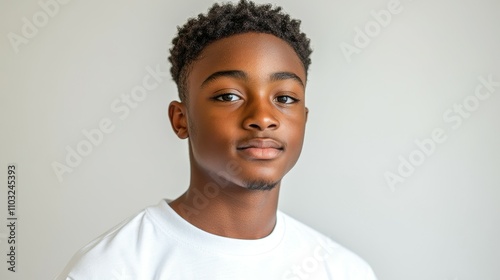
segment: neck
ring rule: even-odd
[[[195,226],[205,231],[216,235],[233,238],[244,239],[257,239],[265,237],[271,233],[276,223],[276,215],[279,192],[279,184],[271,190],[249,190],[244,187],[231,182],[219,177],[204,176],[196,175],[192,173],[190,186],[186,192],[178,198],[170,203],[170,206],[184,219]]]

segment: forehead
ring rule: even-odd
[[[244,71],[250,78],[255,80],[268,78],[270,74],[278,72],[291,72],[297,75],[304,81],[306,80],[306,75],[304,67],[300,59],[293,48],[285,41],[271,34],[257,33],[252,32],[235,35],[215,41],[209,45],[201,52],[199,56],[193,63],[188,76],[188,93],[191,88],[200,86],[204,79],[216,71],[237,70]]]

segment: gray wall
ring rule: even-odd
[[[303,28],[312,40],[314,50],[307,91],[307,102],[310,112],[304,149],[298,164],[285,178],[280,203],[281,209],[326,234],[356,252],[370,263],[381,280],[477,280],[500,279],[500,147],[500,30],[500,1],[403,0],[399,1],[316,1],[277,1],[285,10],[303,21]],[[212,1],[69,1],[49,7],[52,11],[48,17],[37,1],[2,1],[0,5],[1,62],[0,89],[0,217],[3,225],[7,220],[6,176],[8,163],[16,163],[18,168],[17,203],[18,273],[8,273],[5,262],[0,267],[0,279],[49,279],[54,277],[78,249],[109,228],[148,205],[155,204],[162,198],[173,198],[182,193],[188,183],[187,145],[172,134],[167,116],[168,102],[176,97],[175,86],[169,77],[158,77],[158,86],[141,95],[137,90],[151,69],[168,72],[167,51],[177,27],[189,17],[206,10]],[[89,146],[82,130],[93,131],[101,127],[104,136]],[[7,255],[8,229],[4,225],[0,229],[1,255]],[[120,99],[133,93],[138,97],[131,108]],[[53,167],[59,163],[68,167],[59,179]],[[68,148],[88,154],[80,159],[69,155]],[[489,79],[495,81],[489,88],[482,85]]]

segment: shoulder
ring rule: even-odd
[[[78,251],[69,262],[63,271],[57,279],[96,279],[108,273],[111,279],[116,275],[120,275],[120,264],[130,262],[134,263],[139,256],[137,254],[140,247],[144,245],[139,240],[144,240],[145,235],[155,238],[151,234],[154,229],[153,221],[148,212],[152,206],[137,213],[109,230]]]
[[[306,271],[308,265],[309,266],[316,264],[324,266],[328,273],[335,276],[333,279],[371,280],[376,280],[375,274],[369,264],[363,259],[355,253],[334,241],[329,237],[300,222],[284,213],[280,213],[283,215],[286,227],[287,235],[294,239],[294,243],[302,244],[308,248],[306,257],[303,257],[302,265]]]

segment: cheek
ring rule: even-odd
[[[227,140],[229,134],[231,136],[231,128],[234,127],[234,123],[231,123],[232,119],[225,116],[222,117],[214,114],[207,113],[196,117],[193,119],[194,125],[193,124],[194,129],[193,130],[197,139],[196,140],[207,145],[218,144],[222,144],[221,141]]]
[[[201,116],[193,115],[191,121],[192,125],[190,127],[190,141],[192,145],[192,149],[195,157],[200,161],[204,162],[207,164],[217,164],[217,161],[225,162],[227,161],[224,156],[231,144],[231,133],[230,129],[231,125],[228,123],[229,119],[221,119],[209,114]]]
[[[286,125],[286,129],[287,131],[286,135],[288,142],[288,147],[289,151],[293,156],[298,158],[300,154],[302,147],[304,138],[305,130],[305,118],[299,117],[290,120]]]
[[[306,121],[306,119],[305,115],[296,114],[294,117],[291,117],[287,119],[286,124],[287,130],[289,131],[287,134],[291,142],[292,141],[301,141],[304,137]]]

